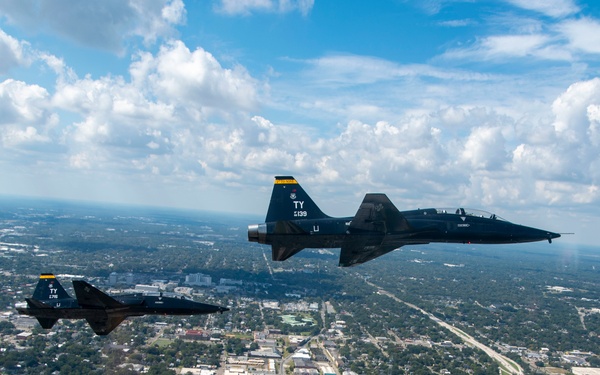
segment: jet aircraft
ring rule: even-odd
[[[17,313],[36,317],[43,329],[50,329],[60,319],[86,319],[89,324],[97,335],[106,335],[116,328],[123,320],[130,316],[157,315],[190,315],[207,314],[228,311],[228,308],[207,304],[192,301],[181,296],[175,297],[168,297],[158,293],[147,295],[142,293],[128,294],[110,296],[83,280],[73,280],[73,287],[77,298],[72,298],[61,285],[53,274],[41,274],[32,298],[26,298],[26,303],[16,303]]]
[[[345,267],[357,265],[376,258],[402,246],[424,244],[435,242],[458,243],[500,244],[530,242],[546,240],[551,243],[552,239],[560,237],[560,234],[540,229],[514,224],[488,212],[461,208],[455,209],[441,209],[431,208],[406,211],[399,211],[384,193],[366,194],[363,201],[354,217],[334,218],[323,213],[293,176],[276,176],[265,223],[248,225],[248,241],[272,245],[272,260],[282,262],[305,248],[341,248],[339,266]]]

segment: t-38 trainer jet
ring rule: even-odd
[[[407,211],[399,211],[385,194],[366,194],[363,201],[354,217],[334,218],[324,214],[292,176],[276,176],[275,182],[265,222],[248,226],[248,241],[272,245],[272,260],[283,261],[305,248],[341,248],[339,266],[346,267],[364,263],[405,245],[427,244],[433,242],[494,244],[517,243],[546,240],[550,242],[561,234],[511,223],[493,214],[482,211],[462,209],[438,209],[432,208]]]
[[[157,315],[190,315],[207,314],[228,311],[228,308],[192,301],[181,296],[175,297],[167,297],[159,293],[148,294],[140,293],[109,296],[83,280],[73,280],[73,287],[77,298],[72,298],[60,284],[53,274],[41,274],[32,298],[26,298],[26,303],[16,303],[16,308],[19,313],[36,317],[43,329],[50,329],[60,319],[86,319],[89,324],[97,335],[106,335],[116,328],[123,320],[130,316]]]

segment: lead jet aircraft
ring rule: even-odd
[[[530,242],[546,240],[550,242],[561,234],[511,223],[495,215],[482,211],[468,210],[461,208],[455,210],[430,208],[400,212],[385,194],[366,194],[363,201],[354,217],[334,218],[323,213],[295,179],[291,176],[276,176],[265,223],[248,225],[248,241],[272,245],[272,260],[282,262],[305,248],[341,248],[339,266],[345,267],[357,265],[373,259],[406,245],[426,244],[431,242],[497,244]]]
[[[26,298],[26,303],[17,303],[16,308],[19,314],[29,315],[37,318],[43,329],[50,329],[60,319],[86,319],[89,324],[97,335],[106,335],[116,328],[123,320],[130,316],[157,315],[190,315],[207,314],[228,311],[228,308],[196,302],[185,298],[183,296],[171,297],[163,296],[161,292],[148,295],[141,293],[118,295],[110,296],[82,280],[73,280],[73,287],[77,298],[71,298],[53,274],[41,274],[32,298]]]

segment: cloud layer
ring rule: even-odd
[[[424,193],[438,194],[449,184],[456,186],[456,194],[493,205],[503,201],[567,204],[578,202],[597,202],[600,155],[596,151],[600,141],[600,78],[574,83],[546,108],[553,113],[545,123],[535,123],[536,117],[514,117],[486,107],[454,105],[431,111],[403,115],[394,121],[381,120],[369,124],[355,119],[340,125],[336,133],[323,134],[310,127],[274,123],[261,116],[252,115],[261,101],[261,83],[240,66],[225,68],[209,53],[199,48],[191,52],[180,40],[163,44],[155,55],[148,52],[138,54],[130,66],[130,79],[119,76],[114,77],[58,79],[53,93],[39,86],[9,79],[0,84],[0,104],[3,159],[10,159],[14,153],[32,156],[53,149],[53,158],[43,158],[57,169],[65,168],[116,171],[128,174],[160,174],[176,178],[201,178],[206,175],[223,180],[238,181],[254,174],[270,176],[277,171],[293,171],[299,175],[314,176],[314,180],[324,185],[340,178],[361,186],[402,186],[407,198],[416,199]],[[513,185],[518,182],[528,184],[519,189],[492,189],[492,185]],[[345,70],[355,81],[362,68],[350,67]],[[387,75],[401,74],[392,65],[385,70]],[[373,76],[357,80],[366,83],[379,79]]]
[[[132,53],[126,74],[109,74],[96,77],[75,70],[67,61],[0,30],[0,73],[6,77],[0,83],[0,165],[6,175],[14,177],[15,191],[50,171],[65,178],[64,189],[70,184],[127,185],[135,193],[149,186],[148,195],[206,188],[210,193],[245,197],[228,209],[255,212],[266,204],[255,200],[256,192],[267,195],[273,174],[295,174],[311,189],[333,196],[326,204],[351,214],[366,191],[384,191],[394,198],[399,207],[460,205],[520,210],[533,206],[587,210],[600,205],[600,78],[581,74],[576,65],[585,60],[595,65],[600,23],[591,17],[572,17],[580,9],[568,0],[555,7],[542,2],[509,1],[514,6],[557,19],[554,23],[525,32],[512,30],[480,36],[470,44],[448,48],[429,62],[405,64],[378,57],[333,52],[309,59],[286,59],[284,63],[296,66],[293,74],[252,74],[241,62],[221,59],[199,46],[193,47],[178,39],[175,26],[185,22],[186,10],[181,0],[142,2],[132,0],[73,7],[56,19],[40,18],[48,2],[5,3],[0,9],[10,22],[50,29],[87,46],[123,53],[127,37],[143,38],[142,46]],[[256,12],[310,13],[314,1],[222,1],[214,6],[222,15],[247,17]],[[521,76],[510,72],[471,69],[464,61],[496,61],[525,58],[549,62],[552,69]],[[10,72],[34,67],[52,75],[52,86],[10,77]],[[97,190],[96,198],[109,200],[114,191]],[[205,208],[220,209],[215,202],[204,199]],[[172,196],[167,204],[186,205]],[[48,184],[59,187],[61,183],[49,177]],[[88,11],[100,16],[91,20]]]
[[[182,0],[109,0],[97,2],[80,2],[68,0],[58,0],[50,2],[41,0],[16,1],[0,2],[0,15],[4,15],[10,24],[18,24],[35,33],[49,32],[74,41],[83,46],[118,52],[122,52],[126,39],[132,37],[141,37],[147,44],[156,41],[158,37],[175,34],[174,26],[181,24],[185,21],[185,8]]]

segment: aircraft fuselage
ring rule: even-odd
[[[53,274],[41,274],[32,298],[26,298],[26,303],[19,303],[15,306],[18,313],[35,317],[43,328],[50,330],[59,319],[86,319],[96,334],[105,335],[109,333],[128,317],[158,314],[163,315],[187,315],[208,314],[227,311],[229,308],[192,301],[180,295],[174,296],[167,296],[162,293],[151,294],[137,293],[111,296],[101,291],[83,280],[73,280],[73,288],[77,297],[72,299]]]
[[[340,259],[340,266],[350,266],[366,262],[402,246],[413,244],[424,244],[434,242],[457,243],[500,244],[530,242],[546,240],[550,242],[560,234],[512,223],[486,211],[458,209],[441,209],[431,208],[406,211],[398,211],[385,194],[367,194],[354,217],[333,218],[323,213],[292,176],[278,176],[276,178],[265,223],[250,225],[248,229],[248,241],[272,245],[272,260],[285,260],[305,248],[341,248]]]
[[[227,311],[227,309],[221,307],[193,301],[184,298],[153,296],[154,295],[133,294],[129,295],[112,296],[116,301],[120,302],[123,306],[115,307],[83,307],[78,304],[76,298],[71,301],[60,301],[53,306],[54,309],[30,307],[17,307],[19,313],[28,315],[62,319],[84,319],[101,315],[128,316],[159,315],[189,315],[204,314]]]
[[[464,215],[452,213],[439,213],[437,209],[432,208],[400,212],[405,218],[413,229],[409,231],[374,233],[367,231],[361,232],[350,228],[353,217],[317,219],[292,220],[291,223],[302,229],[304,233],[295,234],[291,233],[277,234],[276,228],[279,222],[271,222],[255,225],[249,227],[249,241],[264,244],[271,244],[282,240],[294,238],[302,243],[307,248],[340,248],[349,236],[375,236],[373,242],[381,242],[385,237],[385,242],[390,243],[398,240],[399,246],[405,245],[407,241],[423,244],[432,242],[459,243],[500,244],[531,242],[546,240],[550,241],[561,236],[556,233],[516,224],[500,219],[470,215]]]

